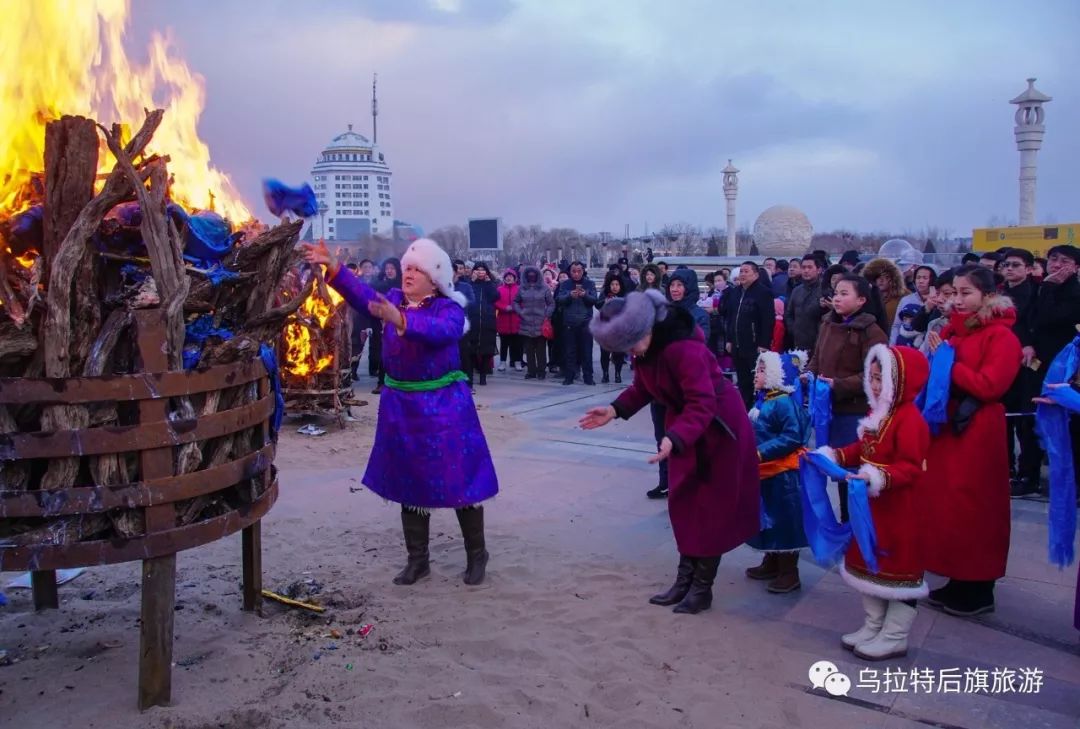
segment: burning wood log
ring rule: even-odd
[[[45,170],[45,183],[42,260],[44,280],[48,281],[51,263],[55,258],[64,239],[80,213],[94,195],[94,184],[98,163],[99,143],[95,124],[92,120],[77,116],[65,116],[46,125],[44,166]]]
[[[108,128],[79,117],[65,117],[47,127],[45,175],[28,199],[43,199],[43,232],[38,245],[9,247],[11,222],[0,219],[0,376],[45,376],[58,379],[132,373],[143,365],[136,356],[134,311],[157,308],[165,325],[168,368],[174,370],[229,364],[259,356],[261,346],[278,341],[283,327],[312,293],[314,280],[293,298],[282,301],[279,281],[300,262],[295,247],[303,221],[288,222],[276,227],[246,225],[250,240],[241,240],[219,261],[189,264],[182,257],[190,237],[188,215],[169,200],[168,158],[143,154],[162,120],[162,110],[148,112],[140,130],[124,145],[119,126]],[[54,457],[43,463],[0,461],[0,492],[65,489],[73,486],[120,487],[149,478],[133,455],[113,452],[101,455]],[[13,544],[48,545],[112,535],[127,539],[147,533],[144,508],[120,508],[98,515],[54,518],[43,524],[7,519],[3,534]],[[141,422],[139,414],[115,403],[57,404],[33,407],[0,405],[0,434],[83,430],[104,425],[123,427]],[[254,427],[205,441],[193,440],[174,446],[169,473],[177,477],[228,463],[264,446]],[[188,423],[258,401],[255,383],[191,396],[175,396],[165,405],[170,421]],[[265,486],[261,478],[244,480],[228,491],[175,503],[174,526],[184,526],[253,502]],[[116,162],[98,193],[94,194],[100,131]]]
[[[58,249],[49,277],[47,314],[43,338],[46,376],[62,378],[71,376],[72,309],[73,282],[81,278],[80,273],[89,256],[88,241],[108,212],[132,194],[132,183],[118,164],[107,179],[104,188],[80,210]],[[46,431],[67,430],[85,428],[89,423],[87,408],[53,404],[43,410],[41,428]],[[41,489],[70,488],[78,474],[79,458],[52,459],[42,480]],[[143,126],[124,149],[132,157],[142,153],[162,119],[163,111],[157,110],[148,114]],[[157,165],[156,161],[145,164],[144,174],[134,176],[141,183]]]

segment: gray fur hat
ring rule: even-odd
[[[625,298],[612,299],[604,305],[597,317],[593,318],[590,324],[590,331],[600,347],[611,352],[627,352],[649,332],[657,321],[662,321],[667,315],[667,300],[661,292],[653,289],[642,292],[632,292]]]

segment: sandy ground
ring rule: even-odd
[[[433,577],[409,588],[389,582],[404,560],[397,506],[385,504],[358,483],[371,441],[376,397],[343,432],[331,426],[323,437],[303,437],[288,420],[279,447],[281,498],[264,522],[264,581],[270,589],[303,588],[329,609],[321,616],[267,603],[261,617],[241,612],[239,535],[179,555],[172,706],[139,713],[135,707],[139,605],[138,565],[97,567],[60,589],[62,609],[34,615],[28,592],[7,591],[11,604],[0,611],[0,647],[14,663],[0,666],[0,726],[219,729],[250,727],[823,727],[1073,727],[1080,716],[1080,660],[1071,615],[1075,570],[1060,572],[1045,566],[1045,504],[1024,504],[1015,509],[1010,575],[998,589],[999,610],[987,619],[964,621],[922,608],[903,667],[1040,666],[1047,677],[1039,695],[969,696],[871,695],[864,689],[839,700],[809,688],[806,669],[816,660],[829,659],[853,677],[866,666],[838,647],[838,635],[859,625],[859,600],[836,575],[803,559],[803,591],[771,597],[741,574],[756,558],[745,547],[725,558],[718,577],[714,610],[700,616],[676,616],[645,601],[670,580],[676,558],[664,506],[643,497],[656,475],[645,463],[652,429],[646,416],[590,434],[571,427],[585,407],[610,400],[614,389],[525,382],[503,375],[479,395],[482,420],[494,453],[503,493],[488,507],[489,580],[472,589],[459,581],[465,555],[453,513],[436,513],[432,526]]]

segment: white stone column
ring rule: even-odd
[[[1028,78],[1028,87],[1024,93],[1013,99],[1010,103],[1016,105],[1014,135],[1017,147],[1020,152],[1019,201],[1019,212],[1018,225],[1027,226],[1036,225],[1036,202],[1037,154],[1042,145],[1045,129],[1044,123],[1045,115],[1042,105],[1053,99],[1034,88],[1035,78]]]
[[[730,158],[727,165],[723,171],[723,189],[726,200],[726,229],[727,235],[726,256],[731,257],[737,256],[736,243],[736,200],[738,189],[738,170],[732,164]]]

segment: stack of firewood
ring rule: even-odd
[[[148,112],[140,129],[127,140],[119,124],[108,129],[86,118],[66,116],[47,125],[43,173],[27,193],[28,202],[42,205],[40,248],[36,250],[13,230],[15,219],[0,220],[0,377],[86,377],[134,373],[140,368],[133,339],[133,311],[160,308],[165,322],[169,369],[213,366],[257,357],[262,343],[276,345],[285,321],[312,291],[313,281],[287,300],[281,296],[279,281],[300,259],[294,248],[302,222],[284,223],[270,230],[251,224],[212,272],[184,260],[184,232],[167,212],[169,190],[168,157],[144,153],[162,119],[163,110]],[[110,455],[53,459],[45,463],[0,460],[0,492],[65,489],[74,486],[105,486],[139,481],[138,458]],[[139,511],[119,510],[106,514],[51,521],[48,525],[5,523],[0,538],[9,543],[54,543],[139,535],[144,529]],[[114,403],[92,405],[0,406],[0,434],[76,430],[93,426],[131,423],[130,414]],[[209,468],[248,452],[251,439],[229,436],[175,447],[175,474]],[[173,398],[169,416],[188,419],[253,401],[255,387],[237,387],[194,398]],[[177,504],[177,526],[213,516],[234,507],[215,495]],[[102,137],[116,163],[99,191],[94,193]],[[139,205],[138,225],[128,225],[110,212],[131,202]],[[197,323],[205,334],[193,342],[189,331]],[[109,248],[116,239],[130,243],[122,248]]]

